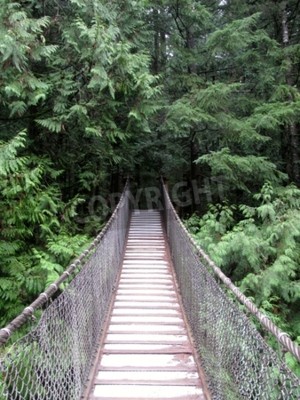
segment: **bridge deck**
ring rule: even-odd
[[[206,399],[193,353],[193,349],[187,327],[182,312],[162,226],[160,215],[158,211],[135,211],[132,215],[127,244],[119,283],[107,328],[92,381],[91,391],[87,399],[105,400],[124,399],[182,399],[189,400],[196,399],[201,400]]]

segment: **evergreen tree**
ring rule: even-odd
[[[1,79],[0,98],[0,138],[1,142],[0,161],[2,178],[0,203],[3,220],[1,234],[1,254],[4,260],[0,269],[0,293],[1,325],[17,314],[19,310],[55,279],[88,241],[86,234],[94,234],[101,229],[110,204],[95,204],[92,197],[99,195],[106,198],[110,190],[119,190],[120,178],[130,171],[132,147],[128,144],[140,133],[149,131],[148,120],[156,108],[155,98],[159,92],[156,77],[149,72],[150,59],[146,45],[147,36],[142,19],[144,11],[140,4],[128,1],[122,3],[96,0],[90,1],[72,0],[68,2],[12,2],[3,0],[0,13],[0,35],[2,39],[0,47]]]

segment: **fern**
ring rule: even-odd
[[[25,131],[22,131],[12,139],[8,142],[0,142],[0,174],[3,177],[8,177],[12,173],[16,172],[20,168],[25,165],[27,161],[27,157],[16,157],[17,151],[21,148],[25,148],[26,135]]]
[[[229,214],[227,205],[213,207],[200,219],[195,216],[187,221],[187,226],[192,227],[192,231],[196,239],[210,254],[213,259],[224,269],[225,273],[238,283],[243,291],[249,296],[254,297],[256,303],[271,315],[271,319],[278,318],[277,324],[289,332],[292,337],[298,337],[300,332],[297,325],[293,325],[294,314],[299,298],[299,271],[300,253],[299,249],[300,237],[300,209],[299,205],[300,191],[295,186],[277,187],[268,182],[262,188],[260,192],[254,195],[256,206],[241,205],[237,208],[231,207]],[[241,211],[244,217],[239,216]]]
[[[222,29],[217,30],[212,33],[209,37],[207,45],[215,55],[225,51],[232,54],[239,51],[247,46],[253,40],[253,36],[249,34],[253,26],[255,26],[260,15],[261,14],[257,13],[242,19],[238,19],[228,24]]]
[[[273,183],[278,183],[286,179],[286,175],[278,171],[275,164],[270,162],[264,157],[252,155],[242,156],[230,154],[230,150],[227,148],[222,148],[224,149],[200,157],[196,162],[203,164],[208,164],[212,170],[212,174],[216,176],[223,175],[230,184],[230,188],[235,187],[247,192],[251,191],[247,186],[247,182],[253,184],[253,177],[255,177],[256,182],[261,184],[265,181],[268,180]]]
[[[30,48],[34,49],[39,47],[40,45],[38,37],[43,31],[43,30],[49,26],[50,20],[49,16],[42,17],[38,19],[33,19],[29,18],[26,12],[17,9],[21,6],[17,3],[12,3],[10,7],[5,8],[6,12],[3,17],[7,22],[7,24],[10,28],[3,37],[3,40],[0,47],[0,62],[4,63],[11,60],[17,71],[22,72],[28,67],[30,55],[34,59],[34,51],[29,53],[28,49]],[[38,58],[36,59],[41,59],[41,54]]]
[[[36,122],[43,127],[49,130],[50,132],[59,133],[62,131],[62,121],[58,118],[56,118],[52,117],[54,118],[38,119],[37,118]]]
[[[25,112],[27,110],[27,106],[25,102],[21,101],[15,101],[10,104],[11,113],[10,114],[11,117],[15,115],[22,116]]]
[[[64,231],[57,236],[50,239],[48,239],[47,248],[49,251],[49,253],[56,257],[60,261],[62,265],[66,265],[76,256],[81,253],[82,249],[89,243],[87,236],[78,234],[73,236],[67,235]]]

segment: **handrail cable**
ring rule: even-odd
[[[11,334],[24,324],[35,311],[44,304],[41,316],[34,325],[29,327],[29,332],[5,348],[1,355],[0,362],[0,399],[14,400],[25,399],[53,400],[62,399],[77,400],[83,395],[94,359],[97,352],[113,291],[121,268],[130,214],[130,208],[129,183],[127,182],[120,200],[109,221],[92,243],[67,269],[58,280],[53,283],[28,307],[6,327],[1,330],[1,339],[2,345]],[[62,282],[69,283],[55,299],[50,298],[55,293]]]
[[[227,400],[231,399],[246,400],[250,399],[271,400],[293,400],[300,399],[300,380],[286,363],[285,351],[288,351],[290,356],[299,359],[299,346],[291,341],[289,337],[271,322],[225,275],[191,237],[177,214],[171,201],[166,187],[162,180],[162,189],[163,209],[170,250],[178,284],[186,316],[189,323],[201,364],[206,376],[206,380],[213,400]],[[280,351],[275,351],[264,338],[267,332],[278,341]],[[256,327],[251,318],[252,314],[261,324],[262,330]],[[241,304],[246,306],[247,312],[241,308]]]
[[[92,253],[110,226],[123,202],[123,198],[125,195],[130,181],[127,180],[120,200],[107,223],[101,231],[96,237],[87,249],[82,252],[68,267],[60,276],[60,277],[48,286],[45,291],[41,293],[29,306],[26,306],[22,312],[6,326],[0,330],[0,347],[5,344],[11,335],[32,317],[33,313],[44,305],[58,290],[60,285],[67,280],[73,275],[75,271],[79,272],[80,268]]]
[[[300,360],[300,347],[294,342],[289,337],[288,333],[284,332],[277,327],[266,315],[262,313],[252,301],[241,292],[239,288],[232,283],[231,279],[226,276],[222,271],[211,259],[200,246],[192,237],[178,215],[171,201],[170,200],[170,205],[175,215],[177,220],[180,224],[182,228],[186,233],[191,243],[194,247],[199,255],[201,257],[205,260],[212,269],[216,275],[234,294],[239,301],[244,305],[245,305],[252,315],[254,315],[265,328],[276,337],[276,338],[284,347],[287,350],[296,357],[299,362]],[[165,185],[164,184],[164,189],[168,195]]]

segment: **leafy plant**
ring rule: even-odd
[[[300,207],[300,190],[292,185],[286,187],[274,186],[268,181],[263,186],[260,192],[254,195],[255,205],[251,206],[246,205],[230,206],[224,205],[212,206],[208,212],[201,218],[194,216],[187,220],[187,225],[201,246],[205,248],[218,265],[222,267],[225,273],[233,279],[247,296],[253,297],[258,306],[268,313],[277,325],[288,331],[292,338],[296,339],[299,335],[299,318],[298,307],[300,299],[299,274]]]

